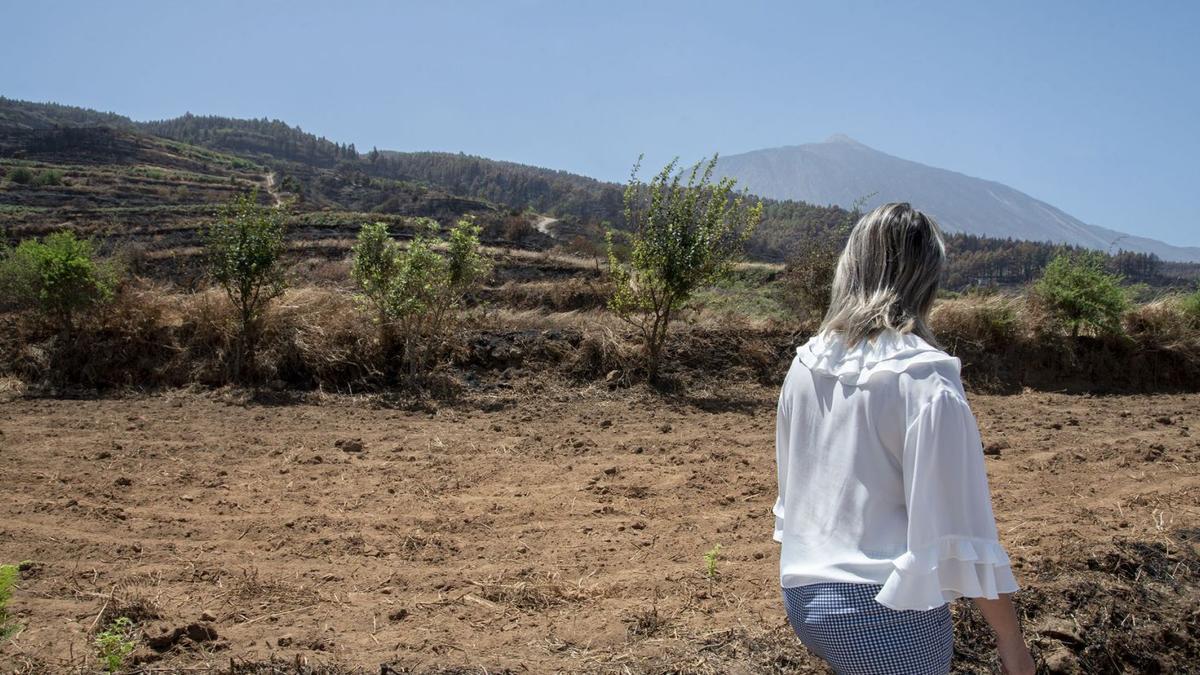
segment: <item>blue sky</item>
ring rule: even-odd
[[[1011,185],[1095,224],[1186,245],[1200,245],[1200,217],[1193,205],[1200,189],[1200,2],[1020,1],[992,2],[683,2],[554,0],[386,2],[23,2],[0,0],[4,39],[0,43],[0,94],[14,98],[57,101],[152,119],[191,113],[277,118],[359,148],[459,151],[622,180],[640,152],[651,167],[678,155],[691,162],[717,150],[723,154],[815,141],[840,132],[894,155]]]

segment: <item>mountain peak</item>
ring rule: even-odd
[[[865,145],[844,134],[836,134],[821,142],[721,157],[715,172],[716,177],[731,177],[752,193],[770,199],[791,199],[816,204],[836,204],[850,209],[865,195],[873,195],[863,206],[869,209],[886,202],[908,202],[935,217],[947,231],[1031,241],[1064,243],[1102,250],[1113,249],[1111,242],[1122,233],[1089,225],[1044,202],[1002,184],[902,159]],[[1138,252],[1153,253],[1166,260],[1190,261],[1200,259],[1200,247],[1178,247],[1140,237],[1122,238],[1120,247]]]
[[[866,147],[861,143],[846,134],[836,133],[827,138],[824,142],[828,144],[846,144]]]

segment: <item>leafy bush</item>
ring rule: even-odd
[[[618,316],[639,330],[650,378],[657,376],[661,352],[666,340],[671,319],[686,307],[696,289],[713,283],[725,276],[740,257],[746,242],[762,218],[762,203],[748,204],[746,193],[734,193],[735,181],[728,177],[710,185],[717,157],[693,165],[685,185],[683,169],[676,173],[676,162],[672,161],[646,185],[637,180],[638,164],[634,169],[624,197],[626,223],[630,228],[631,245],[628,263],[620,261],[612,232],[608,233],[609,272],[615,287],[609,306]]]
[[[1181,302],[1182,311],[1194,326],[1200,328],[1200,289],[1184,297]]]
[[[133,623],[128,617],[118,617],[102,632],[97,635],[94,642],[99,658],[108,672],[115,673],[123,667],[128,656],[136,647],[134,632],[135,628]]]
[[[7,177],[10,182],[17,184],[28,184],[34,180],[34,173],[25,167],[18,167],[8,172]]]
[[[63,173],[57,170],[47,169],[39,173],[32,181],[35,186],[55,186],[63,184]]]
[[[73,232],[61,231],[46,236],[43,240],[29,239],[21,242],[16,248],[4,250],[0,265],[0,290],[14,304],[35,309],[56,325],[64,335],[73,331],[77,314],[110,300],[120,274],[113,263],[99,261],[93,243],[89,240],[77,239]]]
[[[489,264],[479,252],[479,228],[469,216],[458,221],[449,233],[447,251],[441,254],[434,247],[439,224],[429,218],[418,221],[416,234],[406,249],[390,238],[386,223],[368,224],[361,229],[353,251],[352,277],[362,290],[360,301],[372,314],[380,330],[380,338],[386,348],[390,348],[399,336],[403,349],[402,356],[409,375],[415,377],[435,360],[454,321],[454,310],[489,271]]]
[[[1102,254],[1088,252],[1074,255],[1059,254],[1047,265],[1042,277],[1034,284],[1033,291],[1036,300],[1044,304],[1055,322],[1061,327],[1069,327],[1072,336],[1077,336],[1084,327],[1098,334],[1117,334],[1121,332],[1120,317],[1130,302],[1120,285],[1122,278],[1105,270]]]
[[[285,286],[283,271],[279,261],[284,249],[284,226],[281,214],[277,209],[268,209],[258,204],[257,191],[232,198],[206,232],[206,250],[210,274],[223,289],[236,310],[238,326],[238,343],[232,368],[235,379],[253,365],[256,344],[260,333],[262,315],[269,302],[282,293]]]

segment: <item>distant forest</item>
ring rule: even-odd
[[[606,228],[623,226],[622,200],[623,186],[566,172],[461,154],[438,152],[359,151],[353,144],[340,144],[277,120],[188,115],[163,121],[135,122],[119,115],[54,104],[33,104],[0,98],[0,126],[33,127],[99,125],[130,129],[247,158],[270,166],[282,179],[284,188],[303,197],[308,190],[352,210],[380,199],[356,200],[351,192],[330,190],[331,174],[340,182],[382,190],[404,190],[407,183],[424,186],[456,197],[483,200],[514,211],[531,211],[561,219],[594,240]],[[966,234],[948,235],[951,263],[947,281],[950,287],[1024,284],[1036,278],[1049,260],[1063,250],[1083,250],[1049,243],[1007,240]],[[820,206],[794,201],[764,200],[764,219],[747,248],[751,258],[785,263],[798,246],[846,229],[853,216],[837,206]],[[1197,278],[1200,264],[1164,263],[1153,255],[1121,251],[1108,256],[1110,268],[1132,281],[1167,286]]]

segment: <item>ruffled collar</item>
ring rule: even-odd
[[[891,330],[886,330],[871,340],[864,340],[852,347],[848,346],[839,334],[831,332],[821,332],[814,336],[806,343],[797,348],[797,356],[803,365],[815,373],[838,378],[843,384],[864,385],[873,375],[883,372],[899,373],[904,372],[914,365],[944,362],[952,364],[957,373],[962,367],[958,359],[931,345],[917,335]]]

